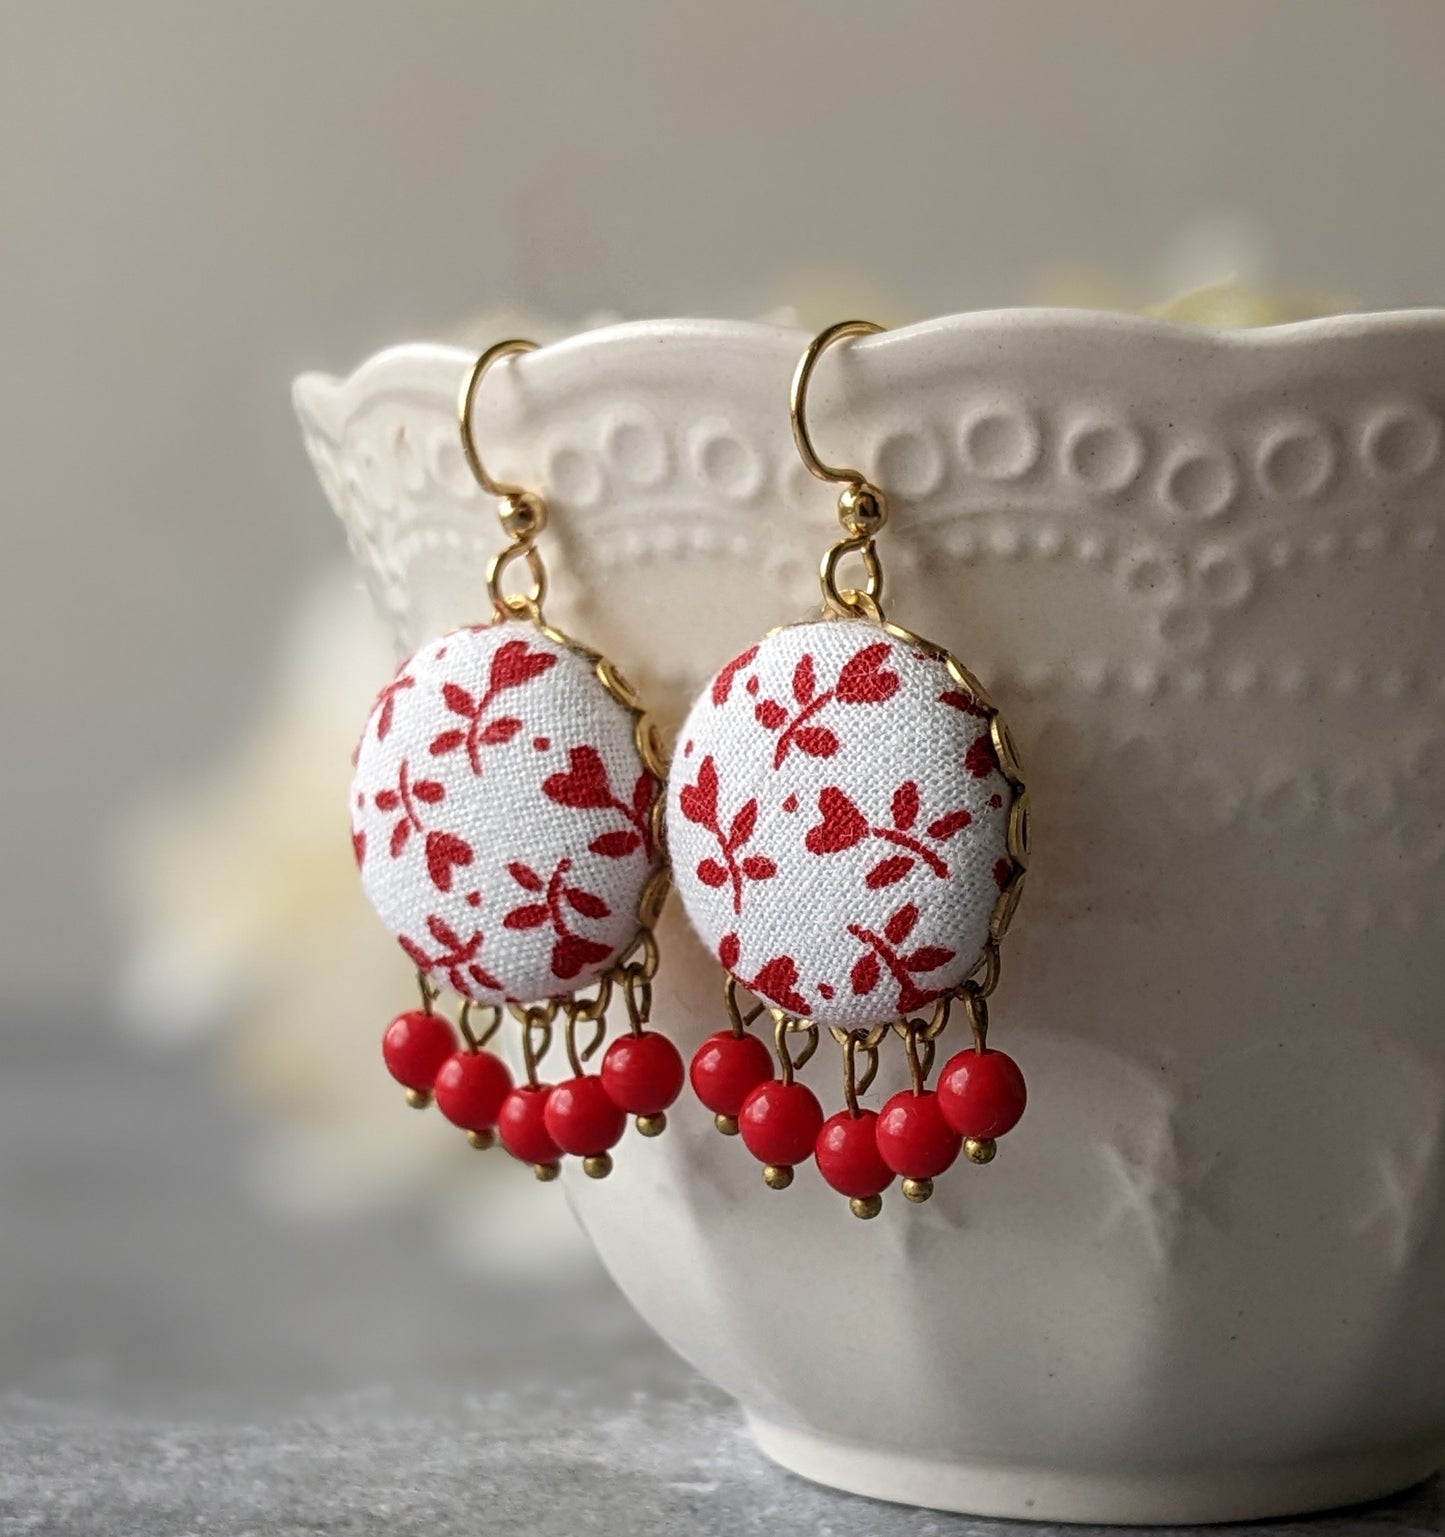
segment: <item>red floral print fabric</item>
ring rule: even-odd
[[[636,932],[638,900],[658,860],[649,814],[660,785],[644,766],[635,745],[633,716],[599,682],[586,658],[523,624],[507,623],[453,632],[418,650],[381,692],[359,743],[351,794],[353,847],[367,895],[410,959],[438,985],[480,1002],[531,1002],[572,993],[605,972]]]
[[[960,690],[941,661],[865,621],[827,620],[780,630],[723,667],[693,705],[674,756],[667,813],[675,883],[698,934],[724,967],[761,997],[822,1025],[869,1026],[924,1007],[965,978],[982,953],[994,904],[1014,869],[1007,853],[1007,821],[1013,790],[998,768],[986,712]]]

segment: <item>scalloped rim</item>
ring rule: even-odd
[[[1215,353],[1233,350],[1285,350],[1314,343],[1436,333],[1445,341],[1445,309],[1431,308],[1349,313],[1261,327],[1212,328],[1128,313],[1057,307],[1031,307],[972,311],[931,319],[855,340],[851,347],[865,353],[907,347],[945,337],[966,337],[978,331],[1051,332],[1096,337],[1127,338]],[[810,332],[747,320],[665,319],[627,322],[578,333],[531,353],[531,366],[636,340],[706,343],[710,348],[756,350],[785,343],[790,350],[802,351]],[[473,359],[472,351],[449,344],[421,342],[393,345],[367,357],[347,376],[309,370],[293,380],[292,397],[297,411],[350,414],[384,380],[389,387],[406,386],[406,375],[442,364],[460,369]]]

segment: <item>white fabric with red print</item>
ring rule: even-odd
[[[724,667],[692,707],[675,755],[668,795],[668,836],[676,886],[704,943],[742,984],[783,1009],[826,1026],[866,1027],[924,1008],[963,980],[984,952],[993,907],[1014,870],[1007,849],[1007,821],[1013,790],[998,768],[986,713],[954,680],[941,659],[867,621],[831,619],[797,625],[773,633]]]
[[[635,747],[633,715],[601,684],[588,658],[526,624],[510,622],[455,631],[418,650],[381,692],[358,745],[352,792],[353,841],[367,896],[409,957],[435,984],[482,1003],[529,1002],[570,994],[606,972],[637,932],[639,899],[658,858],[649,811],[659,788]]]

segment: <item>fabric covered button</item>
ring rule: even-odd
[[[781,1009],[824,1026],[865,1027],[922,1009],[964,981],[984,953],[995,905],[1016,871],[1008,850],[1008,818],[1015,790],[999,767],[988,710],[961,687],[941,656],[867,621],[833,619],[778,630],[725,665],[695,703],[682,731],[668,794],[668,834],[676,885],[702,941],[742,985]]]
[[[650,813],[659,785],[637,751],[634,713],[601,682],[590,657],[526,624],[508,622],[452,632],[415,653],[381,692],[359,743],[352,792],[353,844],[367,896],[411,960],[435,984],[482,1003],[532,1002],[571,994],[604,974],[637,933],[639,900],[658,861]]]

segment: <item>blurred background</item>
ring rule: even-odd
[[[480,1277],[495,1289],[562,1274],[600,1311],[599,1349],[650,1349],[604,1289],[557,1202],[400,1110],[378,1063],[376,1031],[405,977],[355,889],[341,804],[351,738],[390,656],[345,567],[343,542],[301,450],[287,385],[304,368],[344,372],[389,342],[527,330],[545,337],[612,317],[794,314],[810,325],[858,308],[887,321],[1034,301],[1148,307],[1207,322],[1281,320],[1345,304],[1379,309],[1444,301],[1445,7],[1432,0],[1094,0],[1090,3],[752,0],[529,4],[484,0],[0,0],[0,510],[0,659],[8,747],[0,771],[0,1389],[48,1398],[228,1393],[236,1401],[491,1369],[469,1323]]]

